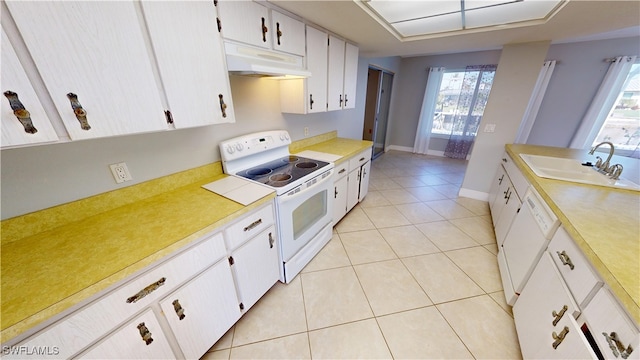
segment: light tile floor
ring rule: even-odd
[[[521,357],[511,311],[505,303],[496,259],[497,249],[487,202],[456,197],[466,169],[466,161],[391,151],[372,161],[369,195],[336,225],[332,240],[289,285],[277,283],[202,359],[344,359],[365,358],[427,359],[436,358],[516,359]]]

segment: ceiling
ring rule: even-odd
[[[355,43],[359,46],[361,56],[368,57],[407,56],[416,56],[499,49],[505,44],[509,44],[550,40],[554,43],[561,43],[623,37],[640,36],[640,1],[634,0],[613,1],[571,0],[548,21],[527,26],[506,29],[499,26],[490,28],[470,30],[464,33],[442,34],[432,38],[415,40],[400,40],[370,16],[357,4],[351,0],[326,1],[310,0],[268,0],[272,3]],[[424,0],[425,6],[430,1]]]

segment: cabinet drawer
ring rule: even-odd
[[[346,176],[348,176],[347,175],[349,171],[349,161],[345,161],[339,164],[336,164],[334,172],[334,182],[339,180]]]
[[[618,359],[622,358],[635,359],[640,359],[640,334],[637,328],[609,291],[604,287],[599,290],[591,301],[585,306],[583,314],[585,320],[603,355],[607,359]],[[623,348],[628,356],[623,356],[617,345]],[[626,351],[630,345],[632,351]],[[615,352],[611,347],[616,348]]]
[[[113,329],[124,320],[142,310],[153,302],[164,296],[179,285],[214,263],[226,255],[222,234],[218,233],[197,245],[164,262],[134,279],[115,289],[99,299],[48,327],[20,344],[32,348],[36,347],[47,348],[58,348],[59,352],[54,358],[69,358]]]
[[[577,304],[582,308],[599,287],[602,283],[588,262],[572,239],[562,226],[557,231],[549,245],[548,249],[558,269],[566,283]]]
[[[258,234],[269,226],[274,223],[273,205],[269,204],[269,205],[246,216],[241,220],[227,228],[226,233],[226,241],[228,249],[232,250],[236,248],[252,237]]]
[[[514,186],[518,196],[521,200],[523,198],[530,184],[528,182],[522,173],[517,167],[514,163],[510,156],[505,152],[501,160],[504,167],[511,181]]]
[[[357,155],[353,157],[349,160],[349,167],[350,171],[360,167],[360,166],[365,164],[366,162],[371,160],[372,149],[368,148]]]

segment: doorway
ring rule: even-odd
[[[374,67],[369,67],[368,75],[363,132],[363,140],[373,141],[373,157],[374,159],[384,153],[385,147],[387,128],[393,78],[394,74],[388,71]]]

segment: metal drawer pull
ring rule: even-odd
[[[38,130],[34,127],[29,111],[26,110],[24,106],[19,99],[17,93],[10,91],[5,91],[4,94],[7,98],[15,116],[22,125],[26,133],[33,134],[37,133]]]
[[[347,170],[343,168],[344,169],[342,169],[337,173],[340,174],[341,174],[345,172]]]
[[[565,265],[569,266],[570,270],[572,270],[574,269],[574,265],[571,260],[569,256],[566,253],[566,251],[561,251],[563,252],[556,251],[557,254],[559,258],[563,265]]]
[[[505,175],[503,174],[499,179],[499,184],[500,186],[502,182]]]
[[[146,326],[144,322],[141,322],[137,327],[139,331],[142,338],[146,345],[150,345],[153,341],[152,335],[148,328]]]
[[[277,28],[276,30],[277,40],[277,44],[280,45],[281,45],[280,38],[281,38],[283,34],[280,28],[279,22],[276,23]]]
[[[569,329],[566,325],[562,330],[559,335],[554,332],[553,331],[552,336],[555,341],[553,342],[552,346],[555,350],[560,345],[568,333]]]
[[[633,351],[633,349],[630,344],[625,350],[624,346],[618,338],[616,332],[612,332],[608,335],[605,331],[602,334],[607,341],[612,352],[616,358],[620,355],[623,359],[627,359]]]
[[[226,118],[227,114],[226,113],[227,106],[225,102],[224,103],[223,95],[221,94],[219,94],[219,98],[220,108],[222,113],[222,117],[225,118]]]
[[[559,313],[558,314],[555,310],[551,313],[554,318],[553,322],[552,323],[553,326],[556,326],[563,316],[568,309],[568,305],[564,305]]]
[[[265,19],[266,18],[262,17],[262,28],[263,42],[265,42],[267,41],[266,36],[267,31],[268,33],[268,29],[265,24]]]
[[[310,99],[310,109],[313,109],[314,99],[313,101],[312,94],[309,95]]]
[[[172,304],[177,315],[179,319],[179,320],[183,320],[186,316],[184,313],[184,309],[180,304],[178,299],[177,299],[173,301]]]
[[[249,231],[253,229],[262,223],[262,219],[260,218],[244,228],[244,232]]]
[[[269,240],[270,249],[271,248],[275,247],[274,246],[275,240],[272,235],[272,233],[271,233],[268,234]]]
[[[69,99],[73,110],[76,117],[80,123],[82,130],[91,130],[91,127],[88,122],[87,117],[87,112],[83,108],[81,104],[79,103],[77,95],[73,93],[68,93],[67,96]]]
[[[157,289],[161,286],[165,284],[166,278],[164,277],[149,285],[143,289],[133,296],[129,297],[126,301],[128,303],[134,303],[138,301]]]

